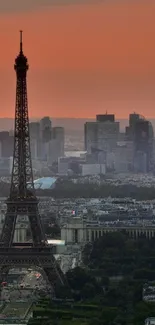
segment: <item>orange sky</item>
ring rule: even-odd
[[[0,14],[0,39],[1,43],[0,60],[0,117],[14,116],[15,90],[15,73],[13,69],[14,59],[18,52],[19,46],[19,28],[24,30],[24,51],[28,58],[30,69],[28,73],[28,94],[30,115],[35,117],[45,115],[56,117],[94,117],[96,113],[103,113],[107,110],[113,113],[118,117],[126,117],[131,111],[136,111],[148,117],[155,117],[155,1],[147,0],[108,0],[104,2],[95,0],[97,4],[89,4],[61,5],[57,6],[51,5],[27,10],[20,8],[20,12],[8,10]],[[0,13],[1,5],[2,0],[0,0]]]

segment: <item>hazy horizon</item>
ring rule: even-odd
[[[95,118],[91,119],[92,118],[62,118],[64,117],[58,118],[54,118],[50,117],[52,122],[52,125],[55,126],[61,126],[65,128],[65,133],[68,134],[68,132],[78,132],[76,133],[83,131],[83,134],[80,136],[84,136],[84,123],[87,121],[95,121]],[[0,131],[10,130],[14,128],[14,118],[0,118]],[[129,119],[127,118],[123,118],[121,119],[117,119],[115,120],[120,122],[120,130],[123,131],[124,131],[125,127],[129,124]],[[30,122],[35,121],[39,121],[43,116],[40,118],[30,118]],[[152,123],[154,129],[155,131],[155,118],[151,118],[153,119],[149,119]]]

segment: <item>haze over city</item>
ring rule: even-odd
[[[155,97],[154,87],[155,83],[155,44],[154,40],[155,20],[155,4],[152,0],[130,1],[117,0],[113,1],[51,1],[14,1],[12,6],[9,1],[0,1],[0,31],[1,49],[0,72],[0,86],[1,90],[0,103],[1,108],[0,117],[14,117],[15,87],[15,81],[13,67],[14,54],[18,54],[19,42],[19,36],[17,31],[21,28],[24,32],[24,51],[29,59],[30,69],[28,73],[28,89],[29,109],[31,117],[40,117],[44,114],[54,117],[76,117],[95,118],[96,113],[103,113],[107,110],[115,114],[117,118],[126,118],[131,111],[136,111],[147,117],[154,117]]]
[[[155,118],[154,110],[155,106],[155,0],[0,0],[0,40],[1,44],[0,77],[1,94],[0,99],[0,289],[0,324],[55,325],[155,325]]]

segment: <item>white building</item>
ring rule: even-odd
[[[143,234],[144,235],[148,238],[154,238],[155,236],[155,227],[150,226],[146,227],[138,225],[128,226],[130,225],[121,225],[123,226],[118,225],[108,226],[105,224],[86,222],[80,217],[69,217],[66,223],[62,226],[61,231],[61,240],[64,240],[66,244],[75,244],[84,245],[89,242],[93,242],[94,241],[102,236],[106,233],[120,231],[125,231],[132,237],[137,238]]]
[[[145,320],[145,325],[155,325],[155,317],[150,317]]]

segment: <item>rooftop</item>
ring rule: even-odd
[[[34,185],[35,189],[43,189],[41,190],[47,189],[51,189],[55,184],[57,180],[57,178],[53,177],[42,177],[44,178],[40,178],[36,180],[34,180]]]

